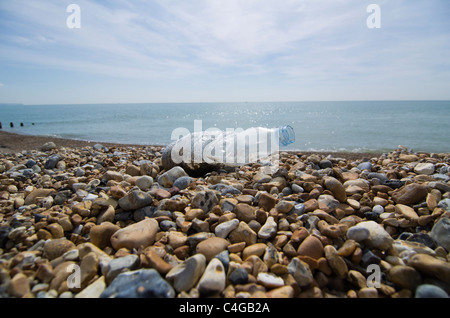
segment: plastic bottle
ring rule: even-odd
[[[200,175],[219,168],[229,166],[234,167],[255,162],[267,158],[273,154],[278,153],[280,146],[285,146],[294,142],[295,138],[294,130],[290,125],[277,128],[253,127],[246,130],[238,129],[233,129],[224,131],[218,130],[209,130],[191,133],[168,145],[164,150],[162,156],[163,168],[167,170],[177,165],[181,166],[185,171],[192,175]]]

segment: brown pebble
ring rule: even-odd
[[[329,265],[333,271],[340,279],[345,278],[348,272],[348,268],[345,262],[338,254],[336,249],[331,245],[328,245],[324,247],[324,253]]]
[[[21,298],[30,293],[30,282],[27,276],[22,273],[18,273],[13,277],[9,283],[8,288],[7,287],[8,292],[11,296]]]
[[[255,255],[259,257],[263,256],[264,253],[267,247],[267,245],[263,243],[256,243],[245,248],[242,253],[243,260],[247,260],[245,259],[252,255]]]
[[[93,226],[90,231],[90,238],[92,243],[101,249],[103,249],[108,246],[111,246],[111,238],[113,234],[119,230],[120,230],[120,227],[116,225],[109,222],[103,222],[102,224]]]
[[[294,289],[290,286],[284,286],[282,287],[276,288],[266,292],[266,296],[269,298],[293,298],[294,296]]]
[[[450,285],[450,263],[444,261],[427,254],[415,254],[410,257],[407,261],[407,265],[408,265],[413,267],[422,273],[429,275],[438,279]]]
[[[304,256],[308,256],[314,259],[318,259],[323,256],[324,250],[323,251],[323,246],[321,242],[317,237],[313,235],[309,235],[309,236],[305,238],[298,248],[297,253],[298,251],[298,255]]]
[[[413,290],[415,290],[418,285],[422,283],[422,277],[413,267],[401,265],[396,265],[389,270],[389,276],[392,282],[396,284],[398,287]]]
[[[47,228],[55,239],[63,238],[64,236],[64,230],[60,224],[56,223],[52,223],[47,226]]]
[[[69,250],[75,248],[75,244],[65,238],[62,238],[58,239],[54,239],[46,242],[43,249],[43,253],[44,257],[46,257],[50,260],[52,260],[60,256]]]
[[[227,248],[230,244],[231,243],[222,238],[218,237],[211,237],[197,244],[196,249],[196,253],[199,253],[204,255],[207,261],[210,261],[213,257],[221,252]]]
[[[43,264],[39,264],[39,265],[36,272],[36,278],[37,278],[43,283],[49,283],[54,276],[53,271],[53,267],[48,263],[41,263]]]
[[[342,246],[338,249],[338,255],[340,256],[347,257],[353,254],[357,246],[355,241],[350,239],[348,240],[346,240]]]
[[[240,242],[238,243],[230,244],[227,248],[230,253],[237,253],[243,251],[246,245],[246,243],[244,242]]]
[[[157,221],[150,218],[148,218],[128,226],[117,231],[112,235],[110,240],[113,248],[117,250],[123,247],[128,248],[130,251],[134,248],[145,247],[151,245],[155,240],[156,234],[159,227]]]
[[[378,292],[376,288],[374,287],[363,287],[365,288],[361,288],[357,293],[358,297],[361,298],[378,298]]]
[[[263,192],[259,195],[258,200],[258,206],[262,208],[266,211],[270,211],[271,209],[275,207],[277,201],[275,197],[274,198],[271,194],[264,192]]]
[[[146,259],[148,263],[151,268],[155,268],[161,275],[165,275],[166,274],[172,269],[172,265],[169,264],[165,261],[155,252],[151,250],[149,250],[144,254]]]
[[[243,203],[240,203],[235,206],[233,213],[234,212],[237,218],[241,221],[248,223],[251,221],[256,219],[255,210],[255,208],[247,204]]]

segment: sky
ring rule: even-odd
[[[450,100],[450,4],[448,0],[172,0],[110,0],[106,1],[84,0],[0,0],[0,103],[50,104],[199,102],[379,100]],[[79,11],[67,10],[71,4],[78,5]],[[379,11],[367,10],[370,4],[376,4]]]

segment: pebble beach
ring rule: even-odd
[[[192,176],[178,166],[165,171],[162,161],[163,146],[124,145],[18,135],[0,131],[0,298],[103,298],[114,297],[207,298],[419,298],[450,297],[450,153],[412,152],[403,145],[388,153],[341,153],[281,152],[277,171],[259,163],[244,165],[234,170],[220,169],[201,176]]]

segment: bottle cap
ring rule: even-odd
[[[285,146],[295,142],[295,134],[293,129],[291,126],[287,125],[288,126],[281,127],[279,130],[279,140],[281,145]]]

